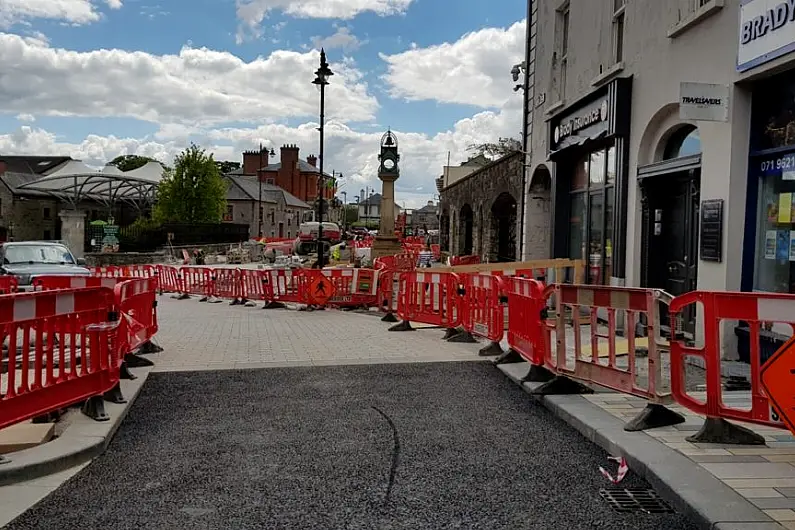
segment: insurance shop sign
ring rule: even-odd
[[[784,55],[795,51],[795,0],[741,0],[737,68],[740,72],[745,71]]]

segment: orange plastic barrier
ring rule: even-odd
[[[179,269],[180,287],[179,291],[183,296],[194,295],[202,296],[201,301],[206,301],[211,296],[213,296],[213,270],[203,267],[183,267]]]
[[[670,393],[661,391],[662,379],[660,353],[656,343],[657,297],[653,289],[646,289],[559,284],[547,289],[547,295],[554,294],[556,299],[556,316],[554,326],[545,325],[545,338],[544,345],[548,352],[546,365],[560,375],[565,375],[648,400],[652,403],[670,403]],[[626,366],[619,366],[616,353],[617,331],[617,312],[621,312],[624,319],[623,326],[627,349]],[[635,329],[642,314],[648,330],[647,355],[639,355],[636,345]],[[638,361],[647,357],[648,367],[647,385],[641,387],[638,376]],[[589,318],[588,331],[590,352],[584,352],[581,338],[583,325],[580,318],[585,315]],[[573,325],[573,353],[568,351],[571,341],[565,332],[569,316]],[[600,341],[607,341],[607,356],[604,360],[600,354]],[[600,324],[599,319],[606,320],[605,324]]]
[[[462,316],[462,324],[465,330],[479,336],[498,343],[502,340],[505,332],[505,309],[502,302],[505,291],[505,285],[501,277],[488,275],[474,274],[462,275],[464,280],[464,293],[460,300],[460,304]]]
[[[120,351],[124,354],[130,353],[152,339],[158,330],[157,309],[157,278],[137,278],[121,282],[114,287],[115,303],[120,316],[120,329],[119,333]]]
[[[231,299],[235,304],[244,303],[246,299],[246,295],[243,282],[243,277],[240,269],[219,268],[209,269],[212,282],[207,297],[214,296],[222,298]]]
[[[43,275],[33,278],[32,283],[33,290],[38,291],[46,291],[60,289],[75,289],[91,287],[105,287],[113,290],[117,284],[132,279],[132,278],[117,276],[81,276],[59,275]]]
[[[475,265],[481,263],[480,257],[476,255],[470,255],[466,256],[450,256],[450,266],[469,265]]]
[[[177,267],[165,265],[157,265],[157,271],[159,283],[159,289],[163,292],[168,292],[175,293],[182,292],[182,285],[181,276]]]
[[[126,276],[125,272],[122,267],[118,266],[108,266],[104,267],[90,267],[91,274],[94,276],[105,277],[115,277]]]
[[[335,287],[335,294],[328,300],[328,305],[334,307],[345,307],[376,306],[378,297],[378,271],[371,269],[341,268],[339,269],[324,269],[323,273]]]
[[[14,293],[18,291],[18,279],[14,276],[8,275],[0,276],[0,294],[7,294]]]
[[[543,367],[545,362],[545,350],[542,335],[542,321],[546,320],[544,286],[541,282],[530,279],[512,277],[505,278],[508,308],[508,326],[507,339],[509,347],[533,366]]]
[[[792,333],[795,328],[795,296],[779,294],[731,292],[713,292],[695,291],[675,298],[671,303],[669,311],[672,323],[672,335],[676,337],[676,328],[685,309],[692,304],[700,303],[703,307],[704,333],[704,347],[687,346],[681,338],[671,342],[671,373],[672,391],[677,402],[698,414],[706,416],[705,431],[711,423],[722,420],[734,420],[776,427],[785,428],[761,386],[760,373],[761,366],[760,335],[763,329],[772,331],[777,325],[783,327],[782,332]],[[727,406],[722,397],[720,328],[723,320],[747,322],[750,328],[750,360],[751,370],[750,409],[743,409]],[[703,359],[706,372],[706,401],[701,401],[688,394],[685,384],[685,356],[694,356]],[[741,443],[759,443],[759,438],[744,441]],[[743,436],[748,434],[734,431],[731,436]]]
[[[461,280],[455,273],[439,273],[405,272],[400,274],[400,283],[397,316],[405,322],[413,321],[446,328],[456,328],[462,324],[462,313],[459,306],[458,286],[462,284]]]
[[[113,317],[114,299],[112,290],[105,288],[81,289],[23,293],[0,297],[0,324],[3,336],[9,340],[7,372],[0,375],[4,380],[5,394],[0,397],[0,429],[19,422],[56,411],[109,392],[118,385],[121,359],[117,345],[118,322],[109,322]],[[103,409],[95,419],[108,419]],[[59,340],[43,340],[57,336]]]

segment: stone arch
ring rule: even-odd
[[[692,122],[679,120],[679,103],[669,103],[660,108],[651,118],[644,129],[640,142],[637,165],[640,167],[657,162],[663,161],[665,157],[665,148],[668,142],[679,130],[687,127],[695,128],[696,124]]]
[[[501,192],[491,205],[491,225],[489,262],[502,262],[515,261],[516,255],[517,201],[510,192]]]
[[[550,238],[552,222],[551,217],[551,195],[552,181],[550,169],[545,164],[541,164],[536,167],[531,176],[526,199],[526,232],[524,236],[525,248],[523,259],[544,259],[549,257],[550,251]]]
[[[460,229],[459,244],[459,255],[470,255],[473,253],[474,219],[474,211],[469,203],[465,203],[460,211],[459,218]]]

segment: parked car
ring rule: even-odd
[[[48,241],[27,241],[23,242],[7,242],[0,245],[0,257],[2,261],[0,268],[0,275],[12,275],[17,278],[20,288],[29,288],[35,276],[48,275],[82,275],[87,276],[91,274],[85,266],[85,261],[81,259],[76,259],[67,246],[60,243]]]

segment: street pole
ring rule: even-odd
[[[261,239],[263,236],[263,218],[262,195],[262,178],[261,171],[263,164],[263,147],[261,142],[259,148],[259,167],[260,169],[257,173],[259,187],[258,210],[258,237]]]
[[[326,59],[325,51],[321,48],[320,59],[320,67],[316,72],[316,78],[312,83],[320,86],[320,115],[319,138],[319,154],[320,162],[319,166],[318,193],[318,236],[317,240],[318,268],[322,269],[324,265],[323,224],[324,160],[324,130],[325,108],[325,87],[328,83],[328,79],[333,73],[330,69]]]

